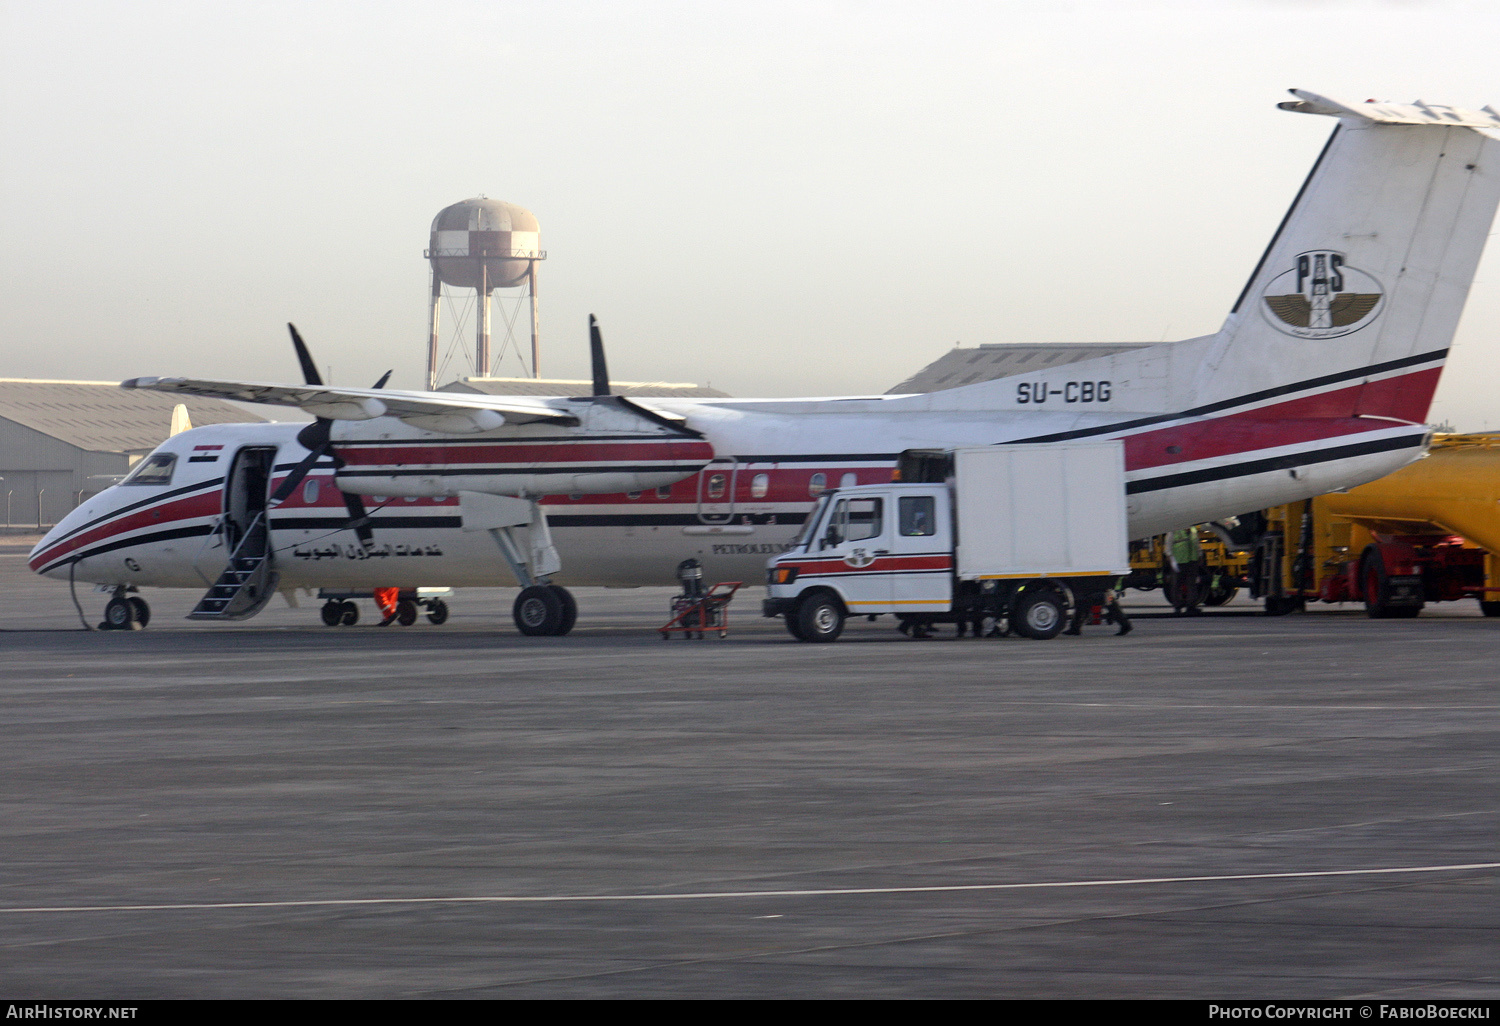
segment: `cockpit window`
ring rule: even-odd
[[[121,483],[121,485],[149,485],[158,486],[170,484],[177,459],[176,454],[159,453],[143,458]]]

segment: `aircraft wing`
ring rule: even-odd
[[[569,426],[579,425],[579,418],[540,399],[374,389],[209,380],[169,377],[139,377],[122,382],[120,387],[217,398],[234,401],[295,407],[317,417],[333,420],[366,420],[389,415],[421,428],[456,433],[478,433],[509,424],[544,422]]]

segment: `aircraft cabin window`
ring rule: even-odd
[[[857,477],[855,473],[851,472],[846,472],[841,477],[839,486],[841,489],[846,488],[851,488],[857,486]]]
[[[765,473],[758,473],[752,478],[751,487],[751,497],[757,499],[765,498],[769,489],[769,475]]]
[[[724,474],[717,473],[710,476],[708,483],[708,498],[715,500],[723,498],[726,490],[727,478]]]
[[[158,453],[143,459],[137,465],[121,483],[123,485],[149,485],[158,486],[170,484],[177,459],[176,454]]]
[[[909,537],[930,536],[936,534],[935,513],[935,499],[931,496],[907,496],[899,498],[899,531],[902,536]]]
[[[640,491],[632,491],[626,493],[626,498],[629,500],[637,500],[641,498],[643,493]]]
[[[671,486],[661,486],[656,488],[656,497],[663,499],[670,498],[671,494]]]
[[[808,490],[809,495],[815,498],[822,494],[827,488],[827,478],[825,474],[821,473],[816,473],[811,476],[809,483]]]
[[[316,504],[320,489],[319,481],[315,478],[310,477],[306,481],[302,490],[302,497],[305,504],[310,505]]]

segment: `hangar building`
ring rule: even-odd
[[[143,390],[121,390],[116,382],[0,379],[0,510],[7,528],[50,526],[88,497],[118,481],[135,461],[168,438],[173,409],[180,403],[186,406],[193,425],[265,421],[261,417],[220,400],[177,396]]]

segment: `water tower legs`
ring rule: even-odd
[[[537,260],[530,260],[528,269],[531,321],[531,356],[532,360],[531,369],[533,378],[539,378],[539,316],[537,290],[538,277],[537,272]]]
[[[430,325],[430,335],[427,366],[427,389],[432,392],[437,388],[440,330],[440,316],[442,289],[442,283],[434,263],[432,274],[429,317]]]
[[[491,373],[491,288],[489,282],[489,269],[487,260],[482,257],[477,260],[479,288],[477,294],[477,314],[475,376],[489,377]]]

